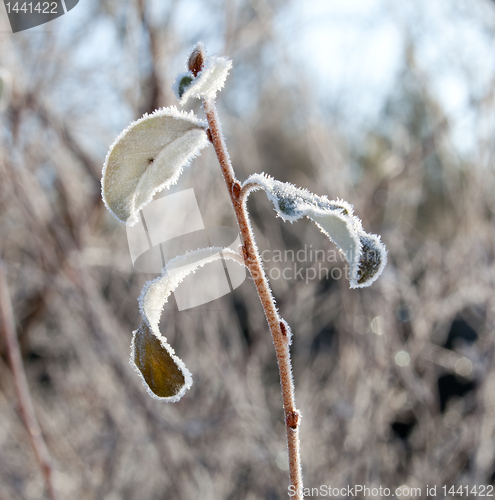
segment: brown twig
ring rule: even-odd
[[[303,487],[300,460],[299,428],[300,418],[300,412],[296,409],[289,347],[290,341],[286,324],[279,316],[262,264],[252,231],[246,207],[246,195],[253,186],[242,188],[236,177],[224,142],[214,101],[204,99],[203,104],[209,126],[210,138],[213,145],[225,179],[243,240],[243,252],[246,265],[252,276],[266,316],[271,333],[276,353],[280,376],[285,416],[289,462],[290,483],[295,494],[291,497],[298,500],[303,499],[302,492]]]
[[[56,493],[53,482],[53,470],[50,456],[41,432],[34,410],[21,357],[19,345],[15,329],[14,317],[7,282],[5,276],[5,264],[0,260],[0,308],[2,328],[5,336],[8,355],[13,377],[21,414],[25,427],[28,433],[31,444],[45,480],[46,491],[50,500],[57,500],[58,496]]]

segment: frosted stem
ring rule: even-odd
[[[203,104],[209,127],[209,136],[215,150],[231,199],[243,241],[244,260],[251,274],[263,307],[271,333],[276,353],[280,376],[286,427],[289,464],[290,484],[295,492],[294,499],[301,500],[303,487],[300,459],[300,450],[299,433],[300,413],[295,406],[295,398],[289,347],[290,341],[288,327],[278,314],[274,298],[269,287],[252,231],[246,207],[246,195],[249,189],[241,189],[241,185],[236,178],[223,138],[214,100],[203,99]]]

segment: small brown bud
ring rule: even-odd
[[[298,425],[299,421],[299,413],[296,409],[295,411],[291,411],[286,414],[286,425],[292,429],[296,429]]]
[[[238,198],[242,188],[239,182],[235,182],[232,186],[232,192],[234,196],[236,199]]]
[[[285,325],[283,321],[280,321],[280,328],[283,336],[286,337],[287,337],[287,330]]]
[[[202,69],[203,69],[205,57],[205,53],[203,48],[201,44],[198,44],[194,49],[189,58],[188,63],[188,68],[193,74],[195,78]]]
[[[247,249],[245,245],[244,244],[241,248],[242,250],[242,254],[243,258],[246,263],[249,261],[249,254]]]

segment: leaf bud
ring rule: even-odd
[[[201,70],[202,70],[204,66],[205,56],[205,52],[201,43],[198,43],[192,52],[188,60],[188,68],[193,74],[195,78]]]

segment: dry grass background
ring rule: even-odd
[[[178,404],[163,404],[149,398],[128,363],[131,333],[140,323],[137,298],[148,276],[133,272],[124,228],[108,214],[100,199],[99,181],[104,154],[118,132],[143,112],[174,103],[170,87],[181,60],[196,40],[176,37],[174,22],[180,2],[171,2],[165,17],[151,15],[142,1],[107,1],[78,6],[103,34],[89,56],[83,56],[89,24],[67,33],[59,31],[2,36],[0,64],[13,74],[13,98],[1,117],[0,254],[6,265],[24,362],[35,409],[56,468],[55,481],[63,499],[281,499],[287,496],[283,415],[275,355],[255,289],[249,279],[233,293],[204,306],[179,313],[173,301],[164,310],[161,328],[193,374],[194,386]],[[224,33],[225,49],[236,67],[219,102],[225,137],[239,178],[258,170],[332,198],[341,197],[353,204],[367,230],[381,234],[390,254],[385,274],[368,290],[349,290],[347,280],[271,280],[281,313],[294,331],[293,356],[297,403],[302,412],[302,459],[305,485],[413,487],[431,485],[492,484],[495,476],[494,260],[494,213],[493,128],[480,135],[476,159],[463,160],[450,140],[450,123],[417,66],[414,39],[408,44],[402,73],[378,123],[353,144],[319,112],[306,83],[275,38],[273,23],[285,1],[240,1],[233,3],[210,2],[211,27],[200,34]],[[44,483],[19,416],[3,340],[0,336],[0,500],[43,498]],[[248,201],[260,249],[333,249],[310,221],[283,225],[261,192]],[[174,191],[194,187],[206,225],[234,225],[234,219],[211,147],[188,170]],[[493,85],[471,105],[480,123],[493,123]],[[396,354],[406,351],[411,362],[400,367]],[[495,11],[493,3],[475,0],[489,12]],[[318,262],[300,262],[301,267],[318,269]],[[266,262],[270,271],[286,264]],[[114,38],[104,38],[110,27]]]

